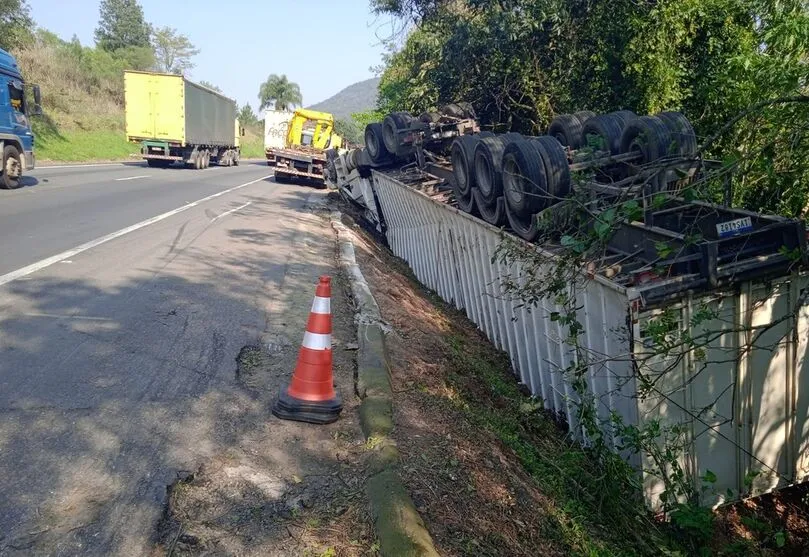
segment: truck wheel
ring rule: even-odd
[[[235,152],[233,156],[232,161],[233,166],[238,166],[239,164],[239,151]]]
[[[548,188],[544,164],[537,147],[531,142],[524,140],[510,142],[505,148],[503,158],[503,182],[504,198],[509,210],[517,216],[523,218],[529,218],[533,214],[543,209],[548,201]]]
[[[366,128],[364,136],[366,149],[372,161],[378,163],[382,161],[387,157],[389,153],[383,141],[382,125],[378,123],[371,123],[366,126]]]
[[[515,140],[515,138],[504,135],[481,139],[475,147],[474,156],[474,170],[477,187],[480,197],[477,201],[480,206],[482,201],[492,208],[499,197],[503,195],[502,174],[502,160],[505,147],[510,142]]]
[[[670,133],[673,142],[672,146],[672,150],[684,157],[689,157],[694,155],[697,150],[697,139],[693,127],[684,115],[679,112],[665,111],[655,115],[664,122]]]
[[[607,114],[590,118],[583,126],[581,143],[583,147],[590,147],[597,151],[605,151],[612,155],[618,155],[621,151],[621,137],[624,124],[622,118],[612,114]]]
[[[19,152],[15,146],[7,145],[3,151],[2,181],[0,181],[0,186],[4,189],[15,189],[21,186],[22,165]]]
[[[582,121],[574,114],[562,114],[555,117],[548,128],[547,134],[557,140],[562,146],[577,150],[581,145]]]

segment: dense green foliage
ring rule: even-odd
[[[31,31],[33,24],[29,12],[29,8],[25,0],[0,0],[0,48],[7,50],[18,47],[28,42],[32,35]]]
[[[286,75],[281,75],[271,74],[265,82],[261,84],[258,97],[260,101],[259,111],[272,107],[276,110],[288,110],[295,106],[300,106],[302,103],[302,96],[298,84],[289,81]]]
[[[472,102],[485,128],[541,134],[555,114],[587,109],[602,112],[625,109],[652,114],[662,110],[682,110],[694,124],[700,139],[707,140],[734,116],[758,101],[805,94],[809,48],[809,8],[804,0],[661,0],[656,2],[576,0],[372,0],[373,9],[416,22],[403,47],[390,57],[380,84],[380,109],[420,111],[450,101],[465,100]],[[794,216],[804,214],[809,192],[809,147],[809,102],[778,103],[750,113],[710,142],[704,153],[734,167],[735,203]],[[720,191],[705,191],[716,198]]]
[[[114,52],[120,49],[130,47],[150,47],[151,27],[145,20],[142,8],[136,0],[102,0],[100,4],[100,17],[98,26],[95,32],[96,43],[103,50]]]
[[[155,50],[156,68],[163,72],[181,75],[195,66],[191,59],[200,52],[190,41],[188,37],[169,27],[156,28],[153,34],[153,45]]]
[[[256,125],[259,121],[257,116],[248,102],[239,110],[238,114],[238,118],[240,122],[243,126]]]

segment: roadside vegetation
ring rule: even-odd
[[[705,155],[733,170],[733,195],[736,206],[793,216],[806,215],[809,195],[809,104],[807,95],[806,63],[809,58],[809,9],[803,0],[687,0],[584,2],[569,0],[504,0],[500,2],[412,0],[371,0],[374,11],[397,18],[402,30],[393,36],[380,85],[380,107],[383,111],[406,110],[417,113],[447,102],[471,101],[485,129],[540,134],[556,114],[587,110],[603,113],[625,109],[648,115],[664,110],[681,110],[694,125],[701,144],[707,143]],[[776,102],[745,112],[755,103],[780,99],[791,102]],[[706,191],[706,195],[720,202],[723,191]],[[745,115],[726,129],[722,127],[740,113]]]
[[[119,160],[138,152],[138,146],[125,141],[123,70],[156,70],[171,73],[182,73],[194,68],[193,57],[200,52],[185,35],[170,27],[154,27],[145,20],[141,6],[136,0],[103,0],[100,5],[100,14],[94,46],[82,45],[76,36],[68,42],[48,30],[36,27],[25,0],[13,0],[0,5],[0,47],[11,51],[17,58],[27,82],[40,84],[42,89],[44,116],[32,118],[36,142],[36,154],[39,161],[55,160],[62,161]],[[263,157],[263,129],[251,107],[247,105],[239,109],[240,116],[244,117],[243,158]],[[213,89],[220,90],[214,84],[205,84]]]

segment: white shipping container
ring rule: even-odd
[[[289,124],[293,116],[293,112],[288,111],[266,110],[264,120],[264,148],[266,152],[269,149],[284,149]]]
[[[649,303],[649,294],[659,283],[630,288],[596,274],[576,294],[583,307],[578,316],[584,327],[584,345],[595,360],[588,371],[588,387],[597,404],[598,415],[606,422],[614,411],[627,424],[643,426],[658,418],[663,425],[682,424],[686,430],[686,446],[679,463],[696,479],[711,470],[718,480],[705,496],[706,505],[725,501],[727,491],[756,494],[805,480],[809,469],[806,452],[809,441],[809,308],[806,303],[809,281],[805,274],[794,274],[767,280],[752,280],[694,294],[683,293],[665,302]],[[547,408],[566,416],[572,432],[578,432],[574,391],[561,372],[576,356],[565,340],[566,329],[548,316],[559,309],[545,299],[535,308],[526,308],[502,295],[501,282],[505,276],[520,277],[521,269],[491,261],[502,238],[500,230],[410,187],[388,175],[374,171],[374,184],[387,225],[387,238],[392,251],[407,262],[420,282],[466,313],[497,347],[508,353],[518,377]],[[704,347],[648,360],[646,324],[663,310],[675,317],[673,330],[687,332]],[[655,475],[642,471],[645,498],[651,509],[659,509],[662,483]],[[652,380],[651,394],[639,396],[640,372]],[[648,469],[648,454],[632,455],[631,462],[639,470]],[[693,315],[710,309],[712,318],[694,327]],[[753,471],[758,472],[750,492],[745,485],[745,478]]]

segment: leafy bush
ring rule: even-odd
[[[437,2],[433,0],[373,1],[372,6],[380,13],[390,13],[416,22],[403,47],[389,58],[380,83],[380,107],[383,111],[402,110],[419,111],[457,100],[472,101],[484,127],[498,131],[511,130],[531,134],[543,133],[555,114],[587,109],[599,112],[627,109],[642,113],[681,109],[692,121],[701,140],[711,138],[728,120],[758,101],[808,94],[805,63],[809,56],[809,8],[799,0],[687,0],[584,2],[573,0],[534,1],[526,0]],[[792,216],[806,214],[809,189],[809,134],[802,123],[809,120],[809,102],[773,104],[750,113],[710,142],[704,154],[734,167],[734,201],[751,209],[772,211]],[[706,191],[718,202],[722,191]]]

